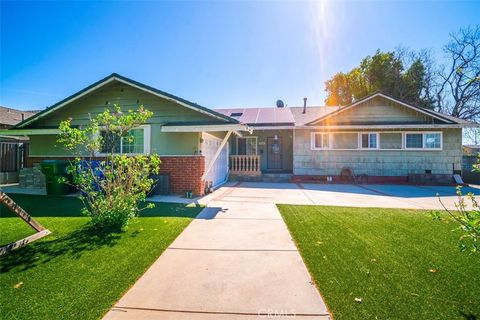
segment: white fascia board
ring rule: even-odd
[[[238,124],[227,124],[223,125],[222,124],[218,125],[196,125],[174,126],[162,126],[161,129],[162,132],[207,132],[234,131],[251,131],[251,128],[246,125]]]
[[[436,128],[476,128],[480,127],[480,124],[430,124],[432,125],[424,124],[416,124],[412,125],[367,125],[369,126],[361,125],[339,125],[317,126],[313,125],[307,126],[296,126],[295,129],[322,129],[326,130],[339,129],[389,129],[393,128],[398,129],[406,129],[404,128],[413,129]]]
[[[7,136],[20,136],[41,135],[55,135],[60,133],[60,129],[15,129],[11,130],[8,130],[0,131],[0,135]]]
[[[253,127],[249,127],[254,130],[252,131],[259,130],[283,130],[288,129],[292,130],[298,127],[292,126],[251,126]]]

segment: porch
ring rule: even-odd
[[[248,135],[231,137],[229,143],[230,147],[229,166],[230,179],[241,181],[260,181],[279,182],[288,181],[291,177],[293,165],[293,130],[289,129],[278,129],[276,130],[254,130],[253,133]]]

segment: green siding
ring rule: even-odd
[[[155,133],[152,129],[151,152],[156,153],[162,155],[189,155],[198,154],[200,147],[200,133],[179,133],[161,132]]]
[[[367,174],[373,176],[405,176],[411,173],[425,173],[425,170],[432,170],[432,174],[451,174],[453,169],[460,170],[462,157],[462,129],[453,129],[431,130],[443,132],[443,150],[436,151],[432,150],[321,150],[310,150],[310,134],[315,130],[295,130],[294,149],[294,174],[301,175],[339,175],[342,168],[347,167],[353,168],[355,174]]]
[[[184,122],[199,123],[207,121],[222,121],[213,117],[188,108],[166,99],[161,98],[141,90],[119,82],[113,82],[88,95],[83,97],[35,122],[28,128],[43,128],[47,127],[58,128],[59,122],[72,117],[72,125],[86,125],[89,121],[89,116],[94,117],[108,108],[112,109],[114,104],[121,106],[123,111],[134,110],[141,105],[155,114],[147,122],[151,127],[151,152],[163,155],[191,155],[199,153],[200,143],[200,133],[179,133],[161,132],[161,126],[167,122]],[[56,145],[56,136],[50,135],[46,136],[31,136],[31,155],[53,156],[66,155],[66,151]]]
[[[56,142],[58,136],[54,135],[34,135],[30,137],[30,141],[29,152],[30,156],[64,156],[70,153],[63,149],[61,145]]]
[[[130,109],[135,110],[141,105],[154,113],[153,117],[147,123],[154,124],[162,124],[166,122],[193,121],[212,121],[219,120],[210,116],[180,105],[172,101],[158,97],[142,90],[118,82],[114,82],[105,86],[90,94],[81,98],[33,123],[31,128],[38,127],[58,127],[59,122],[72,117],[72,125],[81,125],[89,122],[89,114],[94,117],[108,108],[112,109],[114,104],[121,106],[124,112]]]
[[[364,102],[329,118],[317,124],[320,125],[339,125],[372,124],[424,124],[433,123],[434,121],[432,117],[387,99],[380,97],[375,98]]]

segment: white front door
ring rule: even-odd
[[[216,187],[225,182],[227,178],[228,174],[228,143],[226,143],[211,169],[205,178],[205,181],[213,183],[213,187]],[[222,139],[218,138],[214,136],[204,132],[202,135],[202,144],[201,146],[202,154],[205,158],[205,170],[208,168],[216,152],[222,143]]]

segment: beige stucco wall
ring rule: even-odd
[[[457,171],[461,169],[462,149],[462,136],[461,129],[452,129],[434,130],[443,132],[443,151],[395,150],[311,150],[311,133],[317,131],[306,129],[295,129],[293,148],[294,148],[293,170],[295,175],[339,175],[342,168],[347,167],[353,168],[355,174],[367,174],[371,176],[405,176],[411,173],[425,173],[425,170],[432,170],[432,174],[452,174],[452,163]]]

